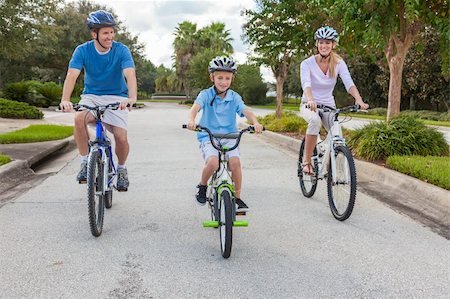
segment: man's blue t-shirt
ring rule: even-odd
[[[236,118],[236,114],[242,117],[245,115],[243,113],[246,108],[241,96],[230,88],[223,99],[216,95],[214,87],[209,88],[201,91],[194,103],[200,105],[202,111],[202,115],[200,120],[199,125],[206,127],[213,133],[232,133],[237,132]],[[209,139],[207,132],[198,132],[197,137],[200,142],[208,141]]]
[[[78,46],[75,50],[69,63],[69,68],[73,68],[81,70],[84,68],[85,73],[84,78],[84,87],[83,94],[106,95],[114,95],[128,97],[128,90],[123,73],[123,69],[135,67],[129,48],[121,43],[114,41],[112,47],[108,53],[101,55],[95,48],[93,39],[92,40]]]

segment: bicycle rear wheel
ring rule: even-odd
[[[94,149],[89,155],[87,181],[88,204],[89,222],[92,235],[97,237],[101,235],[103,226],[104,212],[103,180],[103,165],[101,162],[101,157],[100,153],[98,149]]]
[[[327,184],[328,198],[331,211],[334,217],[339,220],[342,221],[346,220],[352,213],[356,196],[356,188],[357,184],[356,179],[356,171],[353,157],[349,149],[344,146],[337,146],[335,150],[336,173],[332,173],[331,164],[329,162]],[[335,178],[335,184],[333,181],[333,175]]]
[[[312,165],[314,169],[314,175],[310,175],[303,173],[303,169],[302,165],[304,157],[305,145],[305,139],[302,140],[299,151],[298,165],[297,176],[299,177],[299,181],[302,192],[305,197],[312,197],[316,191],[318,179],[317,180],[318,172],[318,164],[317,159],[312,159]],[[317,156],[317,150],[318,149],[314,148],[313,157]]]
[[[225,188],[221,192],[219,200],[219,214],[220,220],[219,218],[220,233],[221,253],[224,258],[228,258],[231,254],[232,242],[233,213],[233,210],[230,190]]]

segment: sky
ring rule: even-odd
[[[178,24],[184,21],[189,21],[197,24],[198,29],[208,25],[214,22],[220,22],[224,23],[227,30],[230,30],[230,34],[233,39],[232,44],[234,51],[233,58],[239,63],[246,63],[249,46],[243,42],[241,37],[243,33],[242,26],[246,19],[241,15],[241,11],[245,9],[253,9],[255,6],[255,0],[227,0],[217,1],[205,0],[201,1],[183,0],[134,0],[130,1],[118,0],[90,0],[93,2],[104,5],[113,9],[115,13],[133,35],[138,36],[139,41],[145,45],[145,55],[151,62],[157,66],[161,64],[167,67],[171,67],[173,62],[171,59],[173,52],[172,44],[174,39],[174,31]],[[268,68],[261,68],[263,80],[273,82],[275,81]]]

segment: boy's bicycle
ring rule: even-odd
[[[87,170],[87,186],[88,204],[89,222],[92,235],[97,237],[101,235],[103,226],[104,212],[104,208],[111,208],[112,204],[113,180],[116,175],[116,168],[114,164],[112,151],[111,142],[107,135],[102,119],[104,113],[107,109],[118,110],[119,102],[101,106],[74,105],[74,110],[78,111],[87,110],[91,111],[96,119],[96,136],[95,140],[89,142],[89,150]]]
[[[346,145],[338,117],[341,112],[352,112],[365,111],[359,109],[359,105],[354,105],[338,109],[323,105],[317,105],[317,108],[325,112],[335,112],[330,116],[334,117],[333,124],[329,131],[325,140],[321,140],[319,134],[317,144],[313,152],[311,162],[314,174],[303,173],[303,159],[305,147],[305,139],[301,143],[299,153],[297,174],[302,192],[305,197],[312,197],[316,191],[318,180],[327,179],[327,190],[329,205],[332,213],[335,218],[341,221],[346,220],[352,213],[355,201],[357,188],[356,171],[353,157],[351,152]]]
[[[237,213],[234,192],[234,186],[232,181],[231,172],[227,169],[228,157],[226,153],[233,150],[238,147],[242,134],[246,132],[253,133],[255,132],[254,126],[250,126],[236,133],[222,134],[212,133],[208,128],[197,125],[196,131],[203,132],[207,132],[214,148],[218,150],[219,168],[213,174],[207,185],[207,201],[211,211],[211,221],[204,221],[202,226],[207,227],[219,228],[221,249],[221,253],[224,258],[228,258],[231,254],[232,242],[232,236],[233,226],[242,227],[248,226],[248,221],[236,220],[236,215],[245,215],[245,212]],[[235,145],[230,148],[222,145],[221,142],[224,139],[236,139]],[[187,128],[187,125],[183,125],[183,128]]]

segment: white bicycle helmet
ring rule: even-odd
[[[335,29],[329,26],[326,26],[318,28],[314,35],[315,40],[323,39],[327,40],[331,40],[337,42],[339,35]]]
[[[237,70],[237,66],[236,64],[231,58],[223,56],[218,56],[213,59],[210,62],[208,67],[208,71],[210,74],[216,71],[221,71],[230,72],[234,74]]]

